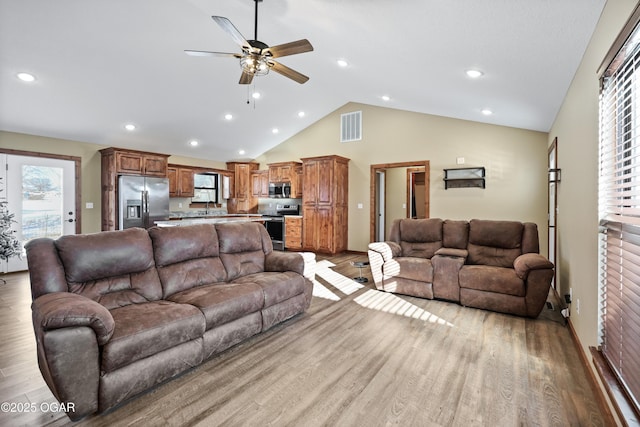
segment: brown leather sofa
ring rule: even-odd
[[[393,222],[388,241],[369,244],[368,254],[375,285],[380,290],[432,299],[436,298],[457,302],[461,305],[534,318],[538,316],[545,304],[554,272],[554,265],[539,253],[537,224],[508,221],[473,220],[467,221],[434,219],[400,219]]]
[[[102,412],[153,386],[201,363],[212,356],[305,310],[310,306],[315,255],[311,253],[289,253],[273,251],[271,241],[264,227],[257,223],[227,223],[144,229],[137,228],[83,235],[63,236],[56,240],[42,238],[31,241],[26,245],[33,300],[32,309],[39,367],[46,382],[60,403],[72,403],[69,418],[76,420],[95,412]]]

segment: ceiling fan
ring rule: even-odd
[[[304,39],[271,47],[258,40],[257,32],[258,24],[258,4],[263,0],[255,0],[255,17],[254,40],[246,40],[228,18],[217,16],[211,18],[241,47],[243,53],[232,53],[190,50],[184,50],[188,55],[197,56],[228,56],[238,58],[242,69],[239,84],[250,84],[255,76],[265,75],[272,70],[301,84],[309,80],[308,77],[274,60],[276,58],[312,51],[313,47],[308,40]]]

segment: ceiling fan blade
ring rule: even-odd
[[[243,56],[240,54],[235,53],[217,52],[208,51],[188,50],[183,51],[188,55],[193,56],[224,56],[240,58]]]
[[[230,20],[224,17],[216,16],[212,16],[212,18],[232,39],[239,45],[244,49],[250,49],[251,47],[247,40],[244,37],[231,22]]]
[[[262,54],[270,55],[275,58],[280,57],[296,54],[313,51],[313,47],[307,39],[303,39],[296,41],[266,48],[262,50]]]
[[[309,77],[306,76],[282,64],[275,61],[270,61],[270,69],[301,84],[302,84],[309,80]]]
[[[254,75],[255,74],[246,72],[243,69],[239,82],[239,84],[251,84],[251,83],[253,79]]]

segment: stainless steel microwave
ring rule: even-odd
[[[291,184],[288,182],[273,182],[269,184],[269,198],[291,198]]]

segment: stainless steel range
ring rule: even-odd
[[[275,212],[270,214],[264,214],[262,218],[265,218],[265,226],[271,238],[274,250],[284,250],[285,238],[285,234],[284,215],[299,215],[299,210],[300,206],[297,204],[277,204]]]

